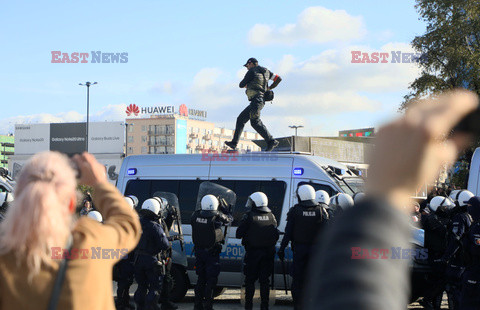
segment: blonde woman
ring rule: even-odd
[[[64,250],[71,246],[70,258],[61,290],[57,309],[115,309],[112,294],[112,266],[119,261],[120,255],[124,255],[135,247],[141,234],[141,230],[138,218],[119,192],[107,182],[104,166],[97,162],[91,154],[76,155],[73,159],[80,173],[79,183],[92,186],[94,190],[93,200],[104,219],[104,225],[84,216],[76,221],[73,216],[77,202],[75,171],[66,156],[56,152],[44,152],[36,155],[24,166],[17,182],[14,202],[7,212],[4,222],[0,226],[0,309],[47,309]]]

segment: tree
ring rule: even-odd
[[[414,49],[422,55],[419,60],[421,75],[411,83],[409,87],[410,92],[404,97],[400,110],[405,110],[414,101],[450,89],[461,87],[468,89],[480,94],[480,0],[416,0],[416,8],[421,18],[427,25],[425,34],[415,37],[412,42]]]

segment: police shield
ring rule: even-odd
[[[153,197],[158,197],[166,199],[168,202],[167,210],[169,214],[173,217],[174,223],[172,227],[170,232],[179,235],[183,237],[181,218],[180,208],[178,198],[174,193],[168,192],[161,192],[159,191],[154,193]],[[180,241],[182,252],[184,249],[184,243],[183,238]]]
[[[201,210],[201,201],[203,197],[210,194],[215,196],[219,201],[220,205],[226,208],[231,215],[236,202],[236,194],[230,189],[221,185],[207,181],[200,183],[197,199],[196,206],[196,210]],[[224,234],[225,238],[225,242],[223,250],[225,250],[226,245],[228,242],[227,238],[228,234],[228,227],[225,227]]]

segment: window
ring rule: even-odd
[[[142,138],[142,142],[147,142],[147,136],[142,136],[141,140]]]
[[[154,193],[158,191],[170,192],[176,194],[179,200],[182,220],[182,224],[190,224],[190,218],[196,206],[198,191],[200,184],[205,181],[199,180],[130,180],[127,184],[125,195],[135,195],[139,200],[139,207],[147,199],[153,197]],[[211,181],[231,189],[235,192],[237,196],[236,203],[233,209],[234,221],[232,226],[238,226],[238,224],[247,210],[245,206],[248,196],[254,192],[261,191],[265,193],[269,200],[269,206],[276,218],[278,223],[280,220],[282,207],[285,196],[286,187],[286,183],[282,181],[262,181],[228,180],[216,180]]]
[[[132,124],[128,124],[128,132],[132,133],[133,131],[134,133],[134,125]]]
[[[141,148],[141,153],[143,154],[147,154],[147,147],[143,146]]]
[[[141,131],[144,132],[148,131],[147,130],[147,126],[146,125],[142,125],[141,127]]]
[[[128,153],[131,154],[134,152],[134,148],[132,147],[128,147]]]
[[[204,127],[202,130],[202,134],[206,135],[204,134],[206,134],[206,130]]]
[[[128,136],[128,142],[130,143],[134,142],[133,136]]]
[[[298,186],[306,184],[310,185],[314,187],[315,191],[322,190],[326,191],[329,195],[331,197],[339,192],[328,185],[309,182],[300,182],[298,185]]]

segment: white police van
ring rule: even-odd
[[[228,231],[226,246],[221,254],[222,271],[218,283],[218,287],[240,287],[243,281],[242,264],[244,249],[240,240],[235,238],[236,227],[246,211],[245,204],[249,195],[257,191],[265,192],[269,200],[269,206],[277,218],[280,232],[285,230],[287,212],[296,202],[296,190],[299,185],[310,184],[317,190],[322,189],[333,195],[338,192],[344,192],[350,194],[363,190],[363,179],[350,170],[344,165],[332,160],[299,152],[290,153],[274,152],[254,152],[242,154],[233,153],[215,154],[133,155],[124,159],[117,182],[118,189],[125,195],[134,195],[138,197],[140,205],[158,191],[175,193],[178,197],[181,211],[183,233],[185,238],[185,252],[181,253],[178,242],[174,242],[174,265],[173,272],[175,284],[173,295],[175,300],[182,299],[188,289],[197,282],[194,267],[194,257],[191,233],[190,217],[195,209],[199,185],[207,180],[227,187],[235,192],[238,197],[233,211],[234,221]],[[284,289],[282,267],[277,257],[275,271],[274,286],[278,289]],[[291,252],[287,251],[286,255],[287,265],[291,259]],[[289,287],[291,279],[287,277]]]

